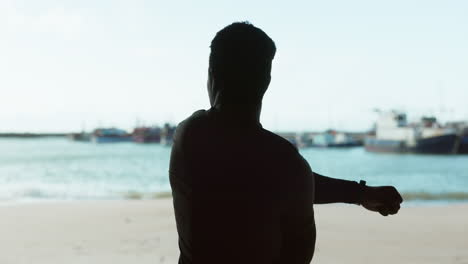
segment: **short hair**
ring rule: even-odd
[[[259,84],[270,78],[271,64],[276,52],[276,46],[272,39],[263,31],[248,22],[235,22],[219,31],[211,42],[211,51],[209,59],[209,66],[212,74],[215,79],[221,79],[227,85],[225,93],[232,97],[238,97],[254,99],[261,99],[265,91],[256,90]]]

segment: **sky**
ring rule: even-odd
[[[15,1],[0,0],[0,132],[67,132],[93,129],[99,126],[114,126],[130,129],[137,125],[152,125],[167,122],[178,123],[197,110],[209,108],[206,86],[209,46],[216,32],[234,21],[249,21],[266,32],[276,43],[277,53],[273,62],[272,81],[264,99],[261,122],[265,128],[277,131],[315,131],[330,128],[353,131],[368,130],[377,117],[373,109],[406,111],[412,120],[424,115],[436,115],[443,121],[468,119],[468,1],[401,0],[387,1],[364,0],[296,1],[210,1],[68,0]]]

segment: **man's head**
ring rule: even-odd
[[[236,22],[224,28],[216,34],[211,43],[211,52],[209,60],[209,69],[208,88],[211,104],[214,105],[218,103],[240,105],[245,105],[260,104],[264,94],[271,80],[270,72],[272,63],[276,50],[275,44],[270,37],[260,29],[247,22]]]

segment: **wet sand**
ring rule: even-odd
[[[176,233],[171,198],[153,200],[56,202],[4,205],[0,205],[0,244],[2,248],[0,263],[4,264],[35,263],[44,264],[81,263],[85,264],[156,263],[177,263],[178,254]],[[399,215],[390,217],[383,217],[357,206],[333,205],[316,205],[316,218],[318,234],[316,254],[312,263],[328,264],[337,263],[456,263],[468,263],[468,204],[458,205],[402,208]]]

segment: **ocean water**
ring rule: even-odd
[[[56,200],[117,199],[143,199],[156,197],[170,191],[168,171],[170,148],[156,144],[138,144],[132,143],[98,144],[73,142],[63,138],[43,138],[41,139],[0,139],[0,202],[10,202]],[[368,153],[362,148],[340,149],[312,149],[301,149],[301,154],[307,159],[314,171],[328,176],[354,180],[366,180],[369,185],[394,185],[402,192],[407,200],[414,200],[422,202],[433,202],[468,201],[468,156],[451,156],[400,154],[382,154]]]

